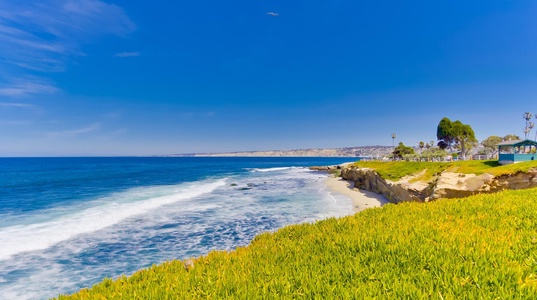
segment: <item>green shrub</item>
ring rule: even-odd
[[[330,169],[330,174],[334,177],[341,177],[342,170],[340,169],[332,169],[331,171]]]

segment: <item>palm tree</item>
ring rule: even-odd
[[[529,133],[534,126],[533,122],[530,122],[531,118],[533,117],[532,113],[528,112],[525,112],[523,115],[523,119],[527,120],[526,121],[526,125],[524,130],[525,136],[525,138],[526,140]]]
[[[533,140],[537,141],[537,131],[536,129],[535,139]],[[535,118],[537,119],[537,114],[535,114]]]
[[[421,140],[418,144],[419,150],[420,148],[419,153],[419,161],[421,161],[421,154],[423,151],[424,146],[425,148],[425,143],[422,141]]]
[[[525,127],[524,131],[523,131],[525,135],[525,137],[526,139],[530,131],[530,128],[529,127]]]
[[[530,131],[534,128],[535,124],[534,123],[530,121],[531,122],[528,122],[524,130],[525,136],[526,139],[527,137],[528,136]]]

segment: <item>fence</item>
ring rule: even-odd
[[[427,162],[446,162],[470,160],[488,160],[497,159],[497,155],[469,155],[464,158],[462,157],[452,157],[452,156],[428,158],[426,157],[420,157],[404,158],[402,159],[396,158],[395,161],[404,161]],[[360,157],[360,161],[394,161],[394,158],[383,157],[385,158],[379,157]]]

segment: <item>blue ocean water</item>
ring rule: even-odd
[[[332,165],[357,160],[350,158],[256,158],[122,157],[118,158],[0,158],[0,299],[47,299],[62,293],[72,293],[84,287],[89,287],[107,277],[114,278],[168,260],[201,256],[212,250],[228,250],[247,245],[258,233],[275,230],[289,224],[314,221],[329,217],[353,214],[351,200],[341,195],[331,194],[323,183],[327,174],[311,171],[306,167],[314,165]]]

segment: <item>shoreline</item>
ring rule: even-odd
[[[352,199],[353,207],[353,211],[356,213],[364,210],[368,208],[376,207],[380,207],[390,202],[388,200],[385,196],[373,192],[360,190],[354,187],[354,182],[345,180],[339,177],[338,178],[330,176],[324,181],[329,190],[332,192],[343,195]]]

